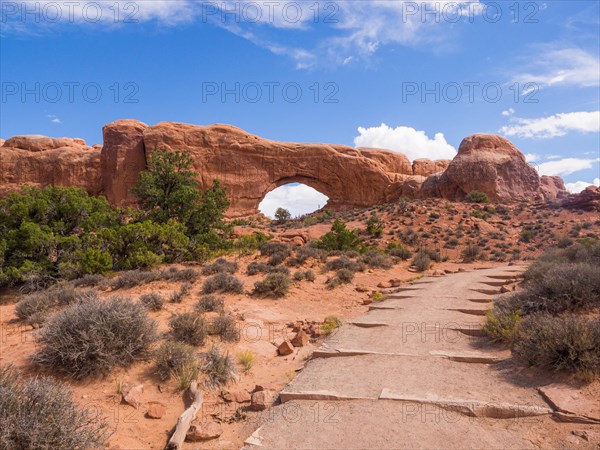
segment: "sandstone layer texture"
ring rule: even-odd
[[[199,126],[181,123],[165,122],[150,126],[136,120],[127,119],[110,123],[103,128],[104,145],[89,147],[82,139],[18,136],[8,139],[0,148],[0,193],[14,191],[26,185],[38,186],[55,185],[83,187],[91,193],[105,195],[112,204],[120,206],[135,205],[136,198],[131,191],[151,154],[158,149],[187,150],[191,153],[201,186],[206,189],[216,179],[226,186],[231,202],[228,216],[241,216],[257,213],[259,204],[267,193],[282,185],[298,182],[312,187],[329,197],[328,207],[339,208],[363,207],[394,201],[402,197],[414,198],[437,197],[460,201],[471,191],[485,192],[491,200],[506,201],[531,199],[538,200],[552,200],[566,198],[563,181],[557,177],[539,177],[535,169],[527,163],[523,154],[508,140],[497,135],[475,134],[464,139],[453,161],[420,159],[411,162],[404,154],[383,149],[357,148],[339,145],[281,142],[262,138],[230,125]]]
[[[101,155],[99,149],[87,145],[82,139],[60,138],[53,138],[37,135],[15,136],[6,140],[0,148],[0,195],[19,190],[24,186],[33,186],[42,187],[50,185],[75,186],[83,188],[95,195],[103,193],[102,174],[100,169]]]

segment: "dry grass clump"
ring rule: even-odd
[[[531,265],[525,274],[525,290],[495,301],[493,310],[488,314],[484,328],[487,334],[495,340],[510,344],[516,354],[534,365],[557,370],[565,370],[584,375],[588,378],[600,374],[600,318],[590,319],[580,314],[600,311],[600,242],[585,242],[564,248],[549,250]]]
[[[154,353],[153,357],[155,366],[155,372],[163,381],[168,379],[182,377],[189,371],[189,366],[194,366],[198,367],[198,359],[195,348],[185,343],[172,341],[164,341],[161,345]]]
[[[481,248],[477,245],[467,245],[461,252],[461,256],[464,263],[470,263],[478,260],[482,258],[482,252]]]
[[[219,273],[228,273],[232,274],[237,272],[238,268],[238,264],[235,262],[230,262],[223,258],[219,258],[211,264],[206,266],[202,269],[202,275],[213,275]]]
[[[291,283],[290,277],[282,273],[268,273],[264,279],[255,283],[254,293],[258,295],[276,298],[284,297],[288,293]]]
[[[24,296],[17,304],[15,308],[15,313],[20,320],[32,325],[39,325],[45,322],[49,315],[56,310],[61,307],[67,306],[76,302],[86,300],[98,300],[98,294],[92,290],[76,290],[72,285],[64,283],[60,283],[51,287],[44,291],[37,292]]]
[[[200,314],[188,312],[177,314],[170,319],[169,324],[171,335],[176,341],[182,342],[196,346],[200,346],[204,344],[208,331],[207,324],[205,320]]]
[[[223,311],[224,307],[224,302],[223,298],[212,294],[202,295],[199,300],[195,306],[195,310],[199,313],[210,312],[218,312]]]
[[[85,450],[93,448],[102,448],[109,435],[108,424],[98,413],[79,409],[67,387],[51,378],[41,377],[24,381],[11,367],[0,368],[0,449],[7,450],[64,449]]]
[[[553,316],[549,314],[534,314],[524,319],[519,327],[515,340],[514,350],[516,354],[527,360],[530,364],[555,370],[564,370],[581,374],[590,379],[596,375],[600,375],[600,317],[593,320],[571,315],[559,316]]]
[[[420,249],[414,256],[412,260],[412,266],[419,272],[423,272],[427,270],[431,267],[432,262],[430,257],[428,253]]]
[[[172,292],[170,296],[169,297],[169,301],[172,303],[181,303],[185,297],[186,296],[188,295],[192,288],[192,284],[188,282],[185,282],[180,286],[178,290]]]
[[[392,267],[394,263],[392,258],[390,256],[380,252],[376,250],[370,250],[363,255],[360,260],[369,267],[373,268],[388,269]]]
[[[289,244],[280,242],[267,242],[260,247],[260,252],[262,256],[270,256],[268,264],[272,266],[276,266],[280,264],[288,258],[291,254],[291,247]]]
[[[347,269],[356,272],[361,272],[365,270],[365,266],[364,263],[352,260],[348,256],[344,255],[338,258],[328,261],[324,266],[324,271],[337,271],[341,269]]]
[[[209,352],[205,353],[201,366],[201,370],[208,376],[207,382],[208,387],[213,388],[224,386],[233,381],[237,381],[238,377],[233,360],[228,354],[222,354],[219,347],[214,346]]]
[[[135,270],[126,271],[111,279],[106,280],[102,286],[113,290],[124,289],[129,289],[141,285],[161,280],[175,282],[193,282],[197,280],[200,275],[198,271],[190,268],[183,269],[179,269],[174,266],[164,270],[147,271]]]
[[[301,281],[305,280],[307,281],[314,282],[316,278],[316,277],[315,273],[311,270],[301,271],[303,270],[299,270],[294,272],[293,279],[296,281]]]
[[[256,275],[260,273],[282,273],[288,276],[290,272],[288,268],[284,266],[274,266],[267,264],[255,262],[251,262],[247,267],[247,274],[253,276],[251,275]]]
[[[202,287],[202,294],[223,293],[234,293],[239,294],[243,293],[244,288],[242,282],[236,277],[227,273],[219,273],[206,279]]]
[[[53,315],[42,329],[39,336],[40,348],[33,356],[33,360],[46,369],[65,373],[76,379],[105,374],[116,367],[126,367],[137,361],[147,358],[151,344],[156,340],[156,323],[148,318],[146,307],[127,298],[116,296],[104,301],[87,300],[77,303]]]
[[[246,373],[250,372],[254,364],[255,358],[254,354],[249,350],[246,350],[239,353],[238,352],[237,359],[238,363],[242,365],[244,373],[245,372]]]
[[[144,294],[140,296],[140,301],[151,311],[160,311],[164,305],[165,301],[164,297],[158,293],[152,292],[153,293]]]
[[[222,313],[211,321],[210,328],[210,333],[214,335],[218,335],[222,341],[227,342],[238,342],[240,339],[240,333],[237,326],[235,319],[232,315]]]
[[[72,285],[76,287],[93,287],[101,285],[105,280],[105,276],[98,274],[87,274],[82,277],[71,281]]]

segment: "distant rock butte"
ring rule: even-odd
[[[401,197],[415,198],[440,197],[452,200],[463,199],[469,192],[477,190],[485,193],[493,200],[553,200],[567,197],[562,180],[557,177],[539,177],[534,168],[527,163],[523,154],[507,139],[495,135],[475,134],[464,139],[453,161],[418,159],[412,162],[403,154],[382,149],[356,148],[340,145],[296,143],[274,141],[258,137],[230,125],[201,126],[179,123],[165,122],[150,126],[138,121],[128,119],[110,123],[103,128],[104,146],[88,146],[82,139],[56,138],[35,135],[10,137],[0,148],[0,194],[17,190],[26,185],[35,186],[58,185],[83,187],[93,194],[103,194],[115,205],[135,205],[135,197],[131,192],[140,172],[146,168],[147,159],[156,149],[190,150],[202,187],[210,186],[217,178],[227,187],[231,202],[229,216],[242,216],[256,213],[259,204],[268,192],[284,184],[298,182],[311,186],[329,197],[328,206],[334,208],[364,207],[394,201]]]

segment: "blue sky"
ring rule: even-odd
[[[327,142],[363,146],[379,146],[406,153],[410,157],[451,158],[463,137],[476,132],[504,134],[523,151],[543,174],[562,175],[574,191],[599,180],[600,134],[600,13],[598,1],[492,2],[434,1],[424,2],[363,0],[335,2],[168,1],[118,2],[80,2],[78,7],[62,1],[2,1],[0,73],[2,81],[0,138],[31,133],[84,138],[89,144],[101,143],[101,126],[116,119],[133,118],[152,124],[165,120],[200,124],[229,123],[261,136],[288,141]]]

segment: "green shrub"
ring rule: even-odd
[[[522,319],[522,314],[520,310],[520,305],[515,296],[498,298],[494,302],[493,309],[487,313],[485,323],[483,328],[485,333],[494,341],[508,343],[512,343],[516,335],[520,323]]]
[[[527,360],[530,364],[556,370],[562,370],[589,375],[600,375],[600,319],[597,318],[593,320],[574,316],[553,316],[546,314],[536,314],[525,318],[520,325],[514,348],[515,353]]]
[[[327,335],[331,334],[334,330],[342,325],[341,321],[338,317],[334,316],[327,316],[324,320],[322,327],[323,332]]]
[[[357,232],[353,230],[348,230],[345,224],[339,220],[336,219],[331,227],[331,231],[323,235],[320,240],[315,243],[316,247],[326,250],[339,250],[343,251],[354,250],[358,250],[360,246],[361,242]]]
[[[218,292],[223,293],[234,293],[239,294],[243,293],[244,289],[242,282],[233,275],[225,273],[219,273],[205,280],[202,289],[202,294],[209,294]]]
[[[277,298],[284,297],[288,292],[291,284],[289,276],[279,273],[271,273],[266,275],[264,279],[255,283],[254,290],[255,294]]]
[[[195,305],[195,309],[198,313],[211,312],[218,312],[223,311],[224,307],[224,302],[223,298],[213,295],[201,295],[199,302]]]
[[[522,231],[520,235],[520,239],[521,241],[526,243],[530,242],[534,238],[536,234],[534,230],[530,229],[526,229]]]
[[[177,314],[169,320],[169,324],[171,335],[176,341],[182,342],[196,346],[200,346],[204,344],[208,332],[208,328],[206,322],[202,316],[196,313],[185,312],[183,313]]]
[[[313,282],[316,280],[316,276],[312,270],[307,270],[305,273],[305,277],[306,281]]]
[[[488,198],[487,194],[477,191],[470,191],[466,196],[466,200],[471,203],[485,203],[489,202],[489,198]]]
[[[159,376],[162,381],[167,380],[173,377],[179,377],[185,373],[187,367],[191,364],[198,366],[198,360],[196,350],[191,346],[182,342],[164,341],[161,345],[154,353],[153,357],[155,366],[155,373]]]
[[[376,237],[381,237],[385,228],[385,224],[375,213],[368,218],[366,230],[369,235]]]
[[[105,301],[81,301],[53,315],[41,330],[39,337],[40,347],[33,357],[34,361],[47,369],[65,373],[76,379],[105,374],[116,367],[126,367],[137,361],[145,359],[148,355],[150,346],[156,339],[156,323],[148,318],[145,307],[122,297],[113,297]]]
[[[250,235],[241,236],[234,241],[233,246],[238,251],[242,254],[250,254],[254,252],[259,249],[261,245],[262,245],[270,239],[271,237],[259,232],[254,232]]]
[[[274,216],[277,221],[281,224],[291,219],[292,218],[291,213],[287,209],[279,207],[276,211]]]
[[[10,367],[0,368],[0,448],[7,450],[63,449],[84,450],[103,447],[110,434],[108,424],[101,416],[99,412],[78,409],[77,403],[73,401],[71,393],[65,385],[51,378],[39,377],[25,380]]]

